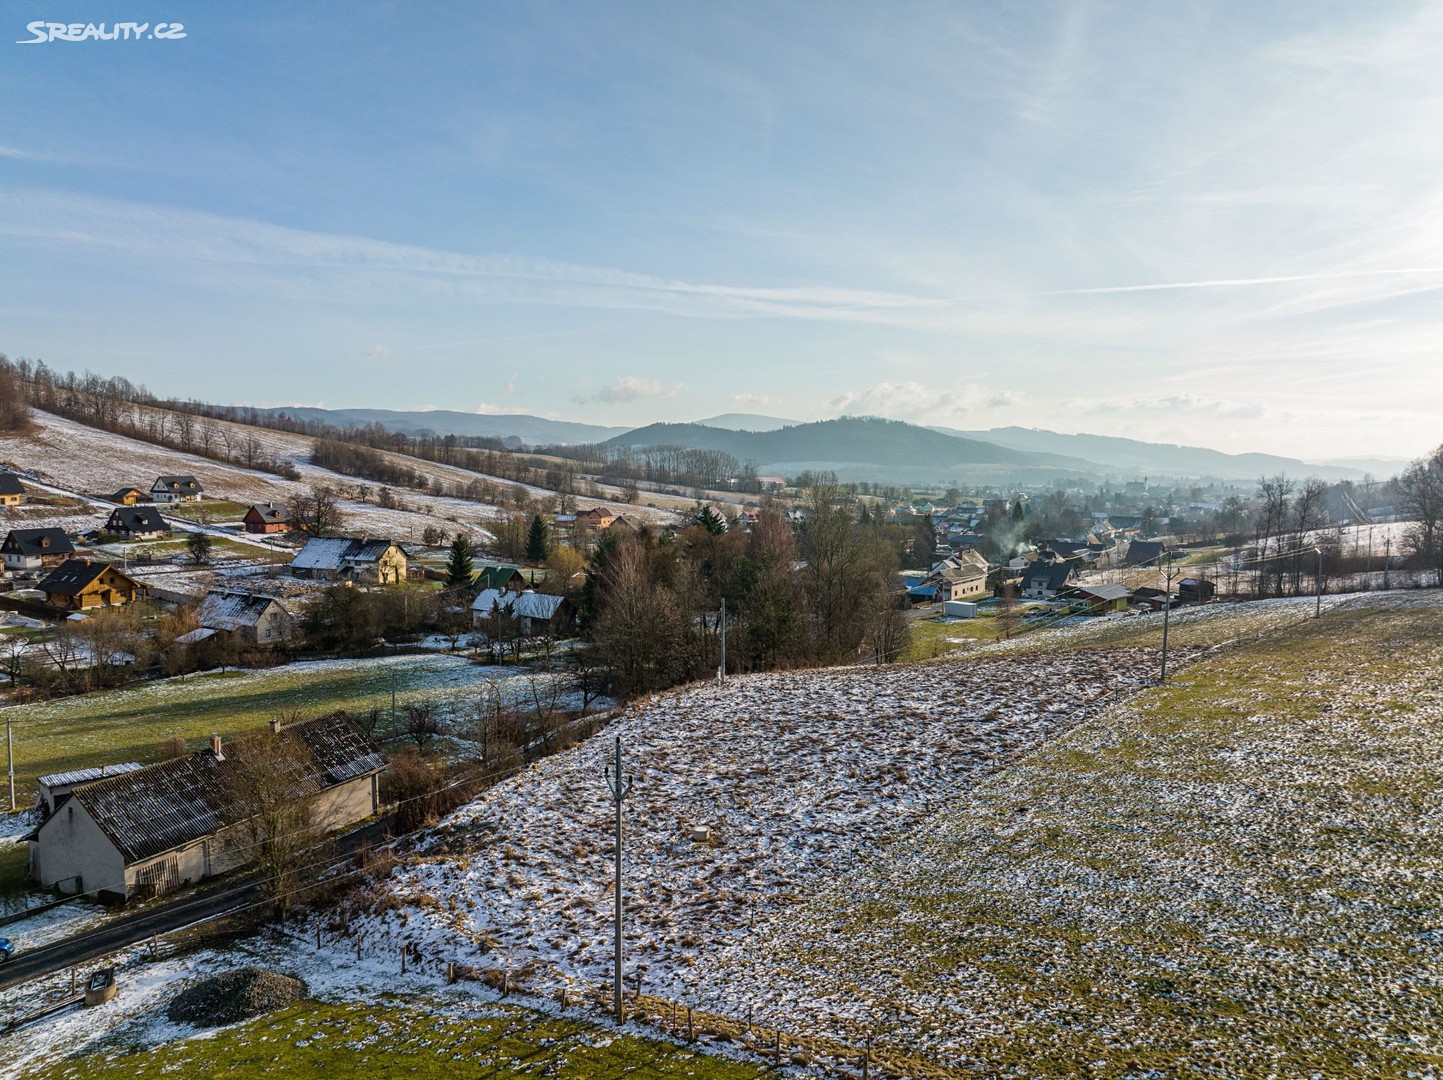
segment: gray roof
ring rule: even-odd
[[[241,819],[240,812],[226,793],[228,775],[234,775],[234,757],[216,758],[209,749],[78,787],[71,796],[85,808],[129,864],[189,844]],[[299,763],[293,780],[296,796],[310,795],[382,769],[385,763],[375,744],[344,716],[332,716],[287,727],[282,730],[299,738],[309,752],[311,760]],[[245,737],[243,741],[273,738],[269,730]]]
[[[1104,601],[1112,601],[1127,598],[1132,595],[1132,590],[1125,585],[1114,583],[1105,583],[1103,584],[1079,586],[1075,590],[1078,594]]]
[[[310,539],[289,565],[294,569],[340,570],[343,566],[356,563],[377,562],[393,545],[390,540],[380,540],[348,538],[315,537]]]
[[[25,490],[16,474],[5,472],[0,472],[0,495],[25,495]]]
[[[1160,541],[1133,540],[1129,545],[1125,561],[1129,566],[1142,565],[1155,562],[1163,557],[1166,553],[1166,545]]]
[[[211,591],[203,598],[198,610],[198,618],[203,627],[230,631],[245,627],[255,626],[273,604],[280,604],[275,598],[262,595],[231,591]]]
[[[483,615],[489,614],[498,606],[508,609],[516,616],[537,619],[550,620],[564,601],[565,597],[537,593],[529,591],[518,594],[504,593],[494,589],[487,589],[478,594],[472,605],[472,610]]]
[[[119,763],[79,769],[38,777],[38,783],[47,787],[52,787],[78,784],[135,771],[143,767],[140,763],[134,762]]]
[[[11,529],[3,544],[4,553],[31,556],[73,554],[75,550],[66,532],[59,528]]]
[[[165,490],[176,491],[186,494],[199,494],[203,489],[196,477],[189,475],[171,475],[159,477],[153,484],[151,490]]]
[[[286,504],[268,502],[264,503],[251,504],[245,515],[248,516],[253,509],[261,519],[266,522],[289,523],[289,512]]]

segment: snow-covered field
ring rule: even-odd
[[[130,439],[36,410],[33,416],[41,431],[31,436],[0,436],[0,460],[37,477],[57,490],[103,496],[127,485],[147,489],[156,476],[179,473],[197,476],[210,497],[229,499],[244,504],[261,501],[286,502],[317,484],[351,488],[360,482],[373,489],[381,486],[310,465],[311,439],[305,436],[237,425],[221,425],[235,431],[240,439],[254,435],[264,455],[291,462],[301,474],[300,482]],[[386,509],[370,503],[344,501],[348,531],[404,541],[434,524],[452,532],[458,525],[488,537],[486,526],[503,513],[498,507],[460,499],[398,489],[397,496],[413,510]],[[400,463],[431,480],[452,486],[490,478],[468,470],[404,457]],[[78,514],[73,509],[50,520],[25,521],[28,527],[83,521],[87,530],[103,523],[98,516]],[[597,503],[633,517],[655,518],[659,512],[617,503]],[[527,488],[532,495],[550,495],[541,488]]]
[[[703,958],[748,932],[767,913],[791,908],[827,882],[856,868],[983,778],[1151,681],[1158,663],[1153,650],[1115,650],[908,667],[860,668],[751,676],[668,694],[629,709],[615,726],[569,753],[542,761],[454,815],[424,840],[385,886],[407,909],[371,918],[368,931],[479,963],[503,954],[514,967],[537,966],[536,985],[592,984],[605,979],[609,964],[610,808],[603,772],[617,736],[636,784],[627,802],[629,906],[633,959],[650,989],[687,999],[700,992],[692,973]],[[703,823],[713,830],[712,842],[693,842],[689,829]]]

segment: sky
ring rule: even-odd
[[[124,375],[160,394],[232,403],[529,413],[618,426],[742,411],[801,419],[867,414],[971,430],[1015,424],[1307,458],[1414,458],[1443,440],[1443,5],[1381,2],[1094,4],[685,2],[202,2],[186,0],[0,0],[0,351],[63,368]],[[53,40],[49,24],[114,33],[117,23],[147,23],[112,40]]]

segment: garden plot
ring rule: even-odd
[[[618,735],[636,782],[626,807],[630,957],[649,989],[688,1000],[700,992],[694,968],[769,916],[791,910],[829,882],[858,871],[889,843],[1002,767],[1088,719],[1153,680],[1158,655],[1152,650],[1117,649],[902,667],[857,668],[750,676],[655,697],[630,709],[607,732],[496,787],[430,832],[376,892],[380,900],[361,924],[367,936],[417,944],[427,953],[530,972],[527,985],[593,984],[607,978],[610,950],[611,806],[603,774]],[[703,823],[713,830],[710,842],[692,842],[690,828]],[[723,1004],[735,1016],[741,995]]]
[[[823,1033],[869,1032],[896,1051],[991,1075],[1279,1076],[1437,1076],[1443,1069],[1443,712],[1443,596],[1418,593],[1376,597],[1187,669],[1175,683],[1122,702],[975,787],[897,846],[819,885],[802,905],[757,911],[746,938],[706,952],[691,975],[693,1001],[717,1009],[748,1002],[760,1020]]]

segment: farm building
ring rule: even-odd
[[[569,629],[574,618],[574,609],[569,600],[563,597],[527,591],[519,594],[507,594],[495,589],[487,589],[478,594],[471,606],[473,626],[496,636],[500,619],[510,617],[516,620],[517,630],[522,637],[559,636]]]
[[[148,499],[147,494],[134,486],[120,489],[108,497],[108,501],[125,506],[133,506]]]
[[[287,532],[292,528],[287,507],[283,504],[269,503],[252,504],[244,514],[243,525],[246,532],[254,534],[267,534]]]
[[[103,531],[125,540],[146,540],[164,537],[170,535],[171,529],[161,516],[160,511],[154,506],[134,506],[132,507],[119,507],[112,512],[106,522]]]
[[[291,637],[294,627],[294,620],[289,610],[278,600],[273,597],[237,591],[218,591],[210,591],[201,602],[197,615],[202,628],[236,634],[251,644],[261,646],[283,643]]]
[[[1201,578],[1190,577],[1181,579],[1178,583],[1178,598],[1180,603],[1205,603],[1212,600],[1216,590],[1216,586],[1214,582]]]
[[[72,611],[79,611],[98,607],[119,606],[133,602],[143,595],[144,587],[112,564],[81,559],[68,559],[42,580],[37,587],[45,594],[47,603],[54,607]]]
[[[185,501],[199,501],[203,494],[204,488],[194,476],[178,476],[162,476],[156,479],[151,488],[151,500],[158,504],[173,504]]]
[[[15,474],[7,472],[0,472],[0,507],[8,507],[20,505],[26,496],[25,490],[19,479]]]
[[[251,861],[238,827],[249,820],[243,803],[235,794],[247,775],[242,763],[249,755],[271,752],[259,741],[287,737],[277,748],[279,764],[286,768],[292,797],[305,803],[311,824],[328,832],[371,817],[379,807],[378,777],[385,763],[376,745],[344,716],[332,716],[259,733],[224,746],[217,735],[207,750],[72,787],[29,838],[29,874],[44,887],[70,894],[84,893],[115,901],[161,894]]]
[[[602,507],[595,507],[590,509],[579,511],[576,517],[576,524],[581,526],[599,530],[607,528],[612,524],[614,518],[610,511]]]
[[[1163,560],[1167,553],[1165,544],[1160,541],[1133,540],[1129,544],[1125,558],[1125,565],[1130,567],[1143,566],[1156,566]]]
[[[134,771],[143,767],[139,762],[127,762],[67,771],[38,777],[38,789],[36,806],[42,817],[47,817],[54,812],[57,805],[75,786]]]
[[[0,547],[0,556],[7,571],[14,572],[35,571],[57,565],[76,553],[74,547],[65,531],[59,528],[12,529]]]
[[[407,553],[399,545],[385,539],[315,537],[309,540],[289,565],[293,576],[315,580],[352,582],[383,585],[400,583],[407,580]]]

